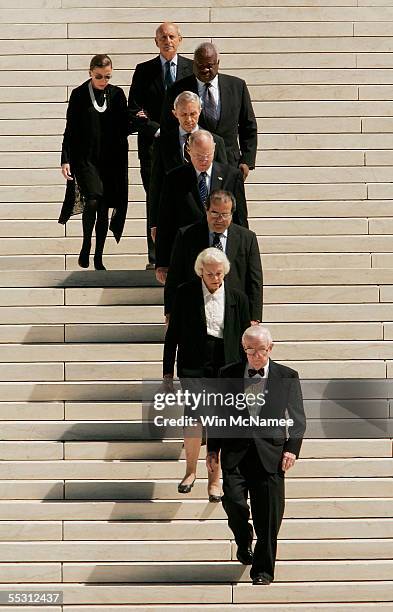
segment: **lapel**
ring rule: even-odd
[[[225,299],[224,314],[224,340],[226,335],[225,333],[226,329],[228,334],[230,337],[232,334],[231,324],[234,319],[234,310],[236,303],[233,293],[230,290],[228,286],[224,284]]]
[[[175,126],[177,127],[170,131],[166,140],[167,144],[167,151],[165,157],[164,163],[167,165],[168,169],[183,165],[183,160],[180,152],[179,129],[177,125]]]
[[[160,56],[157,56],[152,66],[152,81],[155,87],[162,97],[165,92],[164,84],[163,79],[162,66]]]
[[[175,82],[176,81],[178,81],[188,76],[187,70],[186,70],[188,62],[185,61],[185,58],[182,57],[184,56],[178,55],[177,69]]]
[[[222,166],[217,162],[213,161],[210,188],[209,193],[211,193],[215,190],[224,188],[223,187],[223,177]]]
[[[269,411],[272,397],[275,397],[277,400],[277,392],[282,386],[277,384],[281,377],[276,363],[270,359],[269,366],[269,371],[265,391],[265,404],[264,408],[269,415]],[[270,393],[266,391],[269,389]]]
[[[198,306],[199,321],[196,322],[195,330],[198,330],[199,324],[206,334],[206,319],[204,302],[202,286],[202,282],[199,278],[194,281],[195,292],[194,290],[194,298]],[[192,308],[192,303],[191,306]]]
[[[230,103],[232,93],[226,82],[225,76],[223,77],[219,72],[218,77],[218,83],[220,106],[221,104],[220,115],[217,124],[216,130],[217,134],[220,126],[226,123],[228,114],[231,112]]]
[[[236,231],[236,225],[235,227],[232,221],[228,229],[228,235],[226,249],[226,254],[228,258],[231,262],[236,260],[236,258],[240,243],[239,238]]]

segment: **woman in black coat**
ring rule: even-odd
[[[211,246],[200,253],[195,261],[195,272],[201,278],[180,285],[177,291],[166,334],[164,347],[163,370],[164,379],[173,379],[175,358],[177,349],[177,373],[179,378],[217,377],[219,370],[223,365],[242,360],[241,338],[244,331],[250,324],[248,297],[243,293],[225,286],[224,277],[229,272],[230,264],[225,254],[217,248]],[[189,493],[195,481],[197,464],[202,440],[202,427],[192,427],[192,435],[186,435],[184,441],[186,460],[186,473],[178,488],[179,493]],[[209,501],[216,502],[220,501],[220,468],[217,464],[217,470],[208,473],[208,489]]]
[[[124,229],[128,200],[128,119],[126,98],[122,88],[108,84],[112,74],[112,60],[106,55],[96,55],[91,60],[89,73],[91,78],[72,91],[67,111],[67,121],[63,140],[61,160],[62,173],[67,182],[66,194],[58,223],[66,224],[71,215],[82,212],[83,242],[78,261],[80,267],[88,269],[92,234],[95,225],[96,239],[94,263],[95,270],[105,270],[102,260],[102,256],[108,228],[108,209],[113,208],[110,227],[118,243]]]

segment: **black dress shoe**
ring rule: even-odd
[[[272,580],[265,574],[263,573],[259,573],[261,574],[258,574],[252,578],[252,584],[255,585],[267,585],[271,584]]]
[[[106,267],[103,265],[102,258],[101,256],[96,256],[95,254],[94,259],[94,266],[95,270],[106,270]]]
[[[84,268],[89,268],[89,257],[90,253],[85,251],[82,249],[79,256],[78,261],[78,263],[79,267]]]
[[[238,547],[237,552],[237,559],[244,565],[252,565],[253,561],[253,553],[251,547],[249,546],[248,548],[244,548]]]
[[[181,483],[178,485],[178,492],[184,494],[190,493],[192,488],[194,485],[196,479],[194,478],[193,482],[189,484],[185,484]]]
[[[209,502],[213,503],[217,503],[221,502],[221,497],[222,496],[218,495],[209,494],[208,499]]]

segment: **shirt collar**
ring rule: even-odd
[[[269,357],[267,364],[264,367],[264,377],[262,378],[267,378],[269,373],[270,359]],[[253,368],[247,359],[245,370],[245,376],[248,377],[248,369],[253,369]]]
[[[210,180],[212,171],[212,166],[214,164],[211,164],[211,165],[206,171],[206,173]],[[199,178],[199,177],[201,173],[200,171],[196,170],[195,169],[197,176],[198,180]]]
[[[228,233],[228,229],[227,229],[223,232],[218,232],[216,233],[220,233],[220,235],[226,238],[227,238]],[[216,232],[214,232],[214,230],[210,230],[209,228],[209,233],[212,237]]]
[[[219,298],[224,292],[224,280],[220,288],[218,289],[213,293],[210,292],[206,286],[203,280],[204,279],[201,279],[202,283],[202,288],[204,299],[209,298]]]
[[[210,82],[212,87],[219,89],[218,88],[218,73],[211,82],[210,80]],[[206,84],[207,83],[205,83],[201,81],[197,78],[197,81],[199,89],[203,89]]]
[[[161,54],[159,55],[162,67],[164,68],[165,65],[168,60],[166,60]],[[177,53],[170,61],[177,66],[178,60],[178,58]]]
[[[185,131],[179,124],[179,132],[180,136],[184,136],[189,133]],[[199,130],[199,125],[197,125],[192,131],[191,133],[193,133]]]

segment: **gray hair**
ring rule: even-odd
[[[197,46],[194,52],[194,58],[201,53],[205,51],[210,52],[214,52],[216,55],[218,60],[219,58],[219,51],[217,47],[214,43],[210,42],[203,42]]]
[[[242,342],[243,344],[246,338],[260,338],[266,341],[269,346],[273,341],[271,333],[268,328],[260,324],[256,324],[258,325],[253,325],[247,328],[244,332],[242,338]]]
[[[201,102],[199,97],[196,93],[189,91],[183,91],[175,98],[173,106],[175,110],[179,105],[191,102],[195,103],[198,105],[199,111],[201,108]]]
[[[209,131],[202,129],[200,129],[196,131],[191,133],[189,140],[189,146],[192,147],[193,145],[205,140],[209,140],[214,147],[215,145],[214,139],[212,135]]]
[[[219,249],[215,247],[210,247],[205,249],[197,256],[194,267],[195,272],[200,278],[202,275],[203,267],[207,264],[216,263],[223,264],[224,276],[226,276],[230,269],[230,263],[225,253]]]

